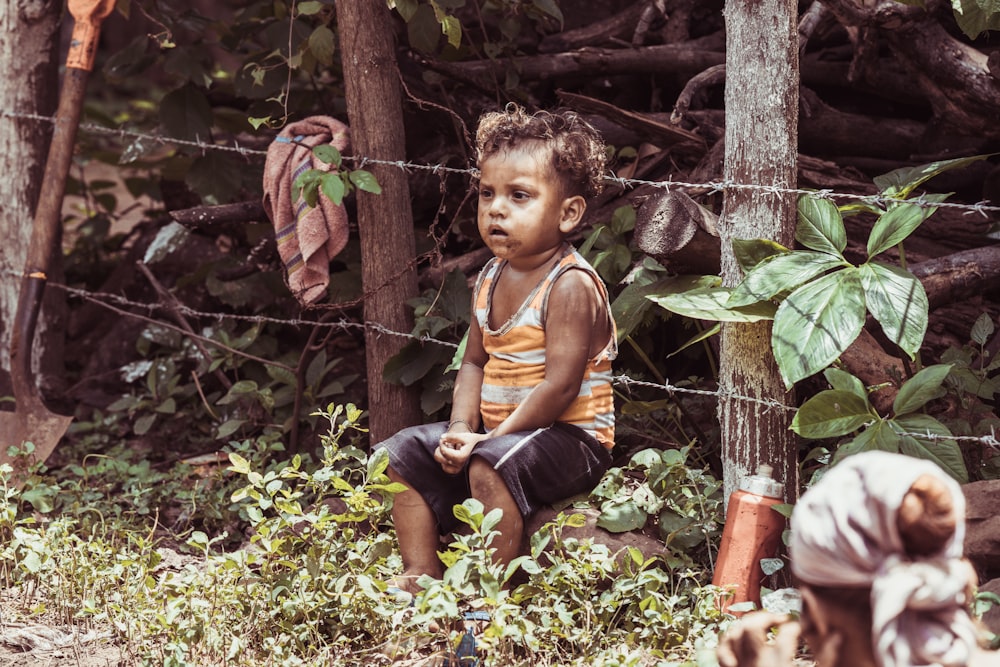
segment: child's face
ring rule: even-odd
[[[481,162],[478,207],[478,229],[485,243],[498,258],[530,262],[534,258],[548,260],[551,250],[560,246],[565,236],[577,226],[585,205],[581,197],[564,197],[557,179],[549,163],[548,148],[529,144],[498,152]]]

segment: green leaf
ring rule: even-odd
[[[743,272],[748,273],[761,262],[768,258],[778,254],[791,252],[789,249],[774,241],[766,239],[732,239],[731,243],[734,256]]]
[[[236,196],[243,184],[242,175],[245,166],[236,161],[233,156],[217,151],[208,151],[203,155],[199,156],[193,161],[189,170],[185,176],[185,182],[193,191],[210,202],[219,203],[228,203]]]
[[[462,32],[462,27],[460,21],[454,16],[449,15],[440,19],[441,31],[445,35],[449,45],[456,49],[461,46]]]
[[[216,434],[216,438],[222,440],[238,430],[248,420],[242,419],[232,419],[225,422],[219,426]]]
[[[922,344],[928,323],[929,302],[921,282],[912,274],[898,267],[871,261],[859,268],[867,307],[881,326],[886,335],[913,359]]]
[[[990,315],[984,312],[978,317],[971,330],[970,335],[971,340],[981,346],[985,346],[989,341],[995,330],[995,326]]]
[[[859,335],[864,323],[866,313],[864,295],[857,269],[848,269],[829,274],[800,287],[787,297],[777,309],[772,332],[772,349],[781,374],[788,388],[798,381],[820,371],[834,362],[840,355]]]
[[[790,292],[812,279],[833,269],[844,266],[845,261],[825,253],[810,251],[795,251],[787,253],[775,255],[761,262],[747,274],[743,281],[735,287],[727,303],[732,308],[769,300],[783,292]]]
[[[310,35],[308,41],[308,47],[310,51],[319,63],[328,67],[333,64],[333,57],[336,46],[336,40],[333,31],[325,25],[318,25]]]
[[[636,218],[635,210],[630,204],[616,208],[612,215],[612,219],[610,227],[611,232],[616,235],[623,235],[633,230],[635,226]]]
[[[308,16],[314,15],[318,13],[322,10],[323,4],[315,0],[305,0],[296,4],[296,8],[299,15]]]
[[[611,304],[612,315],[617,325],[619,343],[630,335],[644,322],[646,314],[653,306],[649,296],[679,293],[698,287],[718,286],[721,280],[718,276],[671,276],[661,277],[661,272],[644,269],[633,274],[635,279],[624,287]]]
[[[893,206],[879,217],[874,225],[867,244],[867,250],[869,259],[900,243],[906,238],[925,220],[936,211],[936,207],[928,207],[907,203],[902,203]],[[933,198],[940,199],[940,195]]]
[[[960,446],[954,440],[938,439],[932,436],[940,436],[947,438],[952,435],[949,429],[931,416],[920,414],[913,414],[892,420],[894,427],[901,430],[900,453],[934,462],[960,483],[964,484],[970,481]]]
[[[296,202],[301,198],[311,207],[315,207],[318,199],[319,184],[322,176],[325,172],[314,169],[309,169],[297,176],[293,182],[293,195]]]
[[[959,27],[970,39],[974,39],[984,32],[992,30],[1000,30],[1000,3],[995,0],[952,0],[952,4],[956,21]]]
[[[410,45],[419,52],[426,54],[433,54],[437,49],[442,31],[439,23],[432,8],[428,5],[420,4],[407,22],[407,32]]]
[[[413,341],[405,346],[385,364],[382,376],[384,380],[405,386],[410,386],[424,377],[438,364],[447,364],[451,359],[451,349],[432,343],[423,344],[418,341]]]
[[[621,533],[639,529],[645,525],[648,516],[631,498],[621,501],[611,501],[602,506],[602,511],[596,522],[597,526],[614,533]]]
[[[374,175],[367,171],[363,170],[355,170],[350,172],[349,179],[358,189],[375,194],[381,194],[382,190]]]
[[[802,195],[798,201],[798,222],[796,230],[796,240],[809,249],[833,255],[843,259],[842,253],[846,246],[846,232],[841,214],[834,203],[827,199],[806,195]]]
[[[834,464],[846,457],[864,451],[883,451],[898,453],[900,446],[900,437],[886,421],[880,419],[857,435],[853,440],[838,447],[834,459]]]
[[[899,416],[918,411],[929,401],[941,395],[941,386],[951,369],[952,364],[937,364],[922,369],[902,385],[893,403],[893,411],[898,422]]]
[[[934,162],[919,166],[900,168],[875,178],[874,183],[884,196],[906,199],[916,187],[933,177],[947,170],[963,167],[991,156],[993,154],[983,154],[974,156]],[[963,0],[963,2],[971,2],[975,0]]]
[[[345,192],[345,186],[343,178],[339,172],[330,172],[324,174],[320,179],[320,190],[331,202],[338,206],[342,203]]]
[[[867,392],[864,384],[860,379],[849,373],[835,367],[829,367],[824,372],[824,376],[830,384],[832,388],[837,390],[851,392],[867,400]]]
[[[342,156],[340,152],[335,146],[328,144],[320,144],[312,149],[313,155],[326,164],[338,167],[342,164]]]
[[[393,5],[405,22],[409,22],[415,14],[419,6],[417,0],[392,0]]]
[[[732,308],[727,305],[731,292],[729,288],[719,287],[717,288],[700,288],[676,294],[650,296],[646,297],[669,311],[692,318],[712,321],[735,322],[753,322],[773,319],[775,311],[774,303],[763,302]]]
[[[838,437],[854,432],[865,424],[878,418],[865,397],[859,396],[853,392],[838,390],[825,390],[807,400],[798,410],[792,420],[791,429],[803,438],[816,439]]]
[[[231,465],[229,469],[230,470],[238,474],[248,474],[251,470],[249,461],[238,453],[230,452],[228,455]]]
[[[560,25],[560,30],[562,30],[564,23],[564,16],[555,0],[533,0],[532,4],[542,12],[550,16],[558,21]]]
[[[160,103],[160,123],[168,136],[189,141],[209,142],[211,138],[211,128],[213,124],[212,108],[203,91],[195,86],[189,84],[165,94]]]
[[[144,435],[152,428],[157,416],[156,414],[147,414],[137,419],[133,427],[133,432],[137,435]]]

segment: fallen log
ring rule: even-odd
[[[191,229],[205,230],[212,227],[229,224],[245,224],[263,222],[269,222],[261,202],[254,200],[214,206],[202,206],[184,209],[180,209],[169,212],[170,217],[175,221]]]
[[[1000,125],[996,121],[1000,111],[1000,91],[988,67],[988,55],[949,34],[935,16],[922,6],[908,6],[902,3],[879,3],[863,6],[852,0],[823,0],[826,6],[845,27],[873,26],[898,59],[905,64],[910,73],[905,80],[916,84],[932,108],[935,120],[944,127],[954,128],[962,134],[983,140],[1000,138]],[[867,67],[866,72],[875,71]]]

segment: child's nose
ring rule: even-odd
[[[488,210],[489,214],[494,217],[501,217],[505,215],[506,207],[503,203],[503,198],[496,196],[490,202]]]

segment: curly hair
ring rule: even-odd
[[[518,105],[511,103],[502,111],[484,113],[480,118],[476,134],[476,156],[478,164],[501,151],[508,151],[527,143],[537,142],[550,149],[551,166],[568,195],[590,197],[602,191],[607,159],[605,144],[597,130],[574,112],[569,110],[541,111],[530,114]]]

